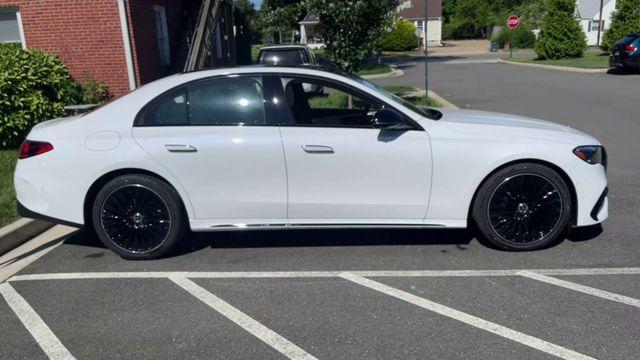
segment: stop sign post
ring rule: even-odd
[[[513,51],[514,33],[515,29],[519,27],[521,23],[521,18],[516,15],[511,15],[507,20],[507,27],[511,29],[510,40],[510,57],[513,57]]]

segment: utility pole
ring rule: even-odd
[[[429,0],[425,0],[425,10],[424,33],[424,53],[425,75],[425,92],[426,90],[425,96],[429,97],[428,96],[429,85],[428,84],[428,39],[428,30],[429,8]]]
[[[597,37],[597,41],[596,45],[599,46],[600,44],[601,35],[603,22],[602,17],[603,19],[603,10],[604,0],[600,0],[599,22],[598,29]]]

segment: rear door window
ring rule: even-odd
[[[282,66],[298,65],[304,63],[302,51],[298,49],[291,49],[289,50],[268,50],[264,51],[261,57],[260,62],[264,64]]]
[[[151,103],[142,118],[142,126],[174,126],[193,125],[197,126],[218,125],[266,125],[265,107],[262,77],[241,76],[237,77],[219,78],[200,81],[181,87],[158,98]]]

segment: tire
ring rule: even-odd
[[[500,249],[515,251],[530,251],[547,247],[559,241],[566,230],[570,221],[572,204],[570,191],[565,181],[557,172],[546,166],[534,163],[521,163],[505,167],[488,178],[479,188],[472,209],[472,217],[482,237],[492,245]]]
[[[188,226],[182,202],[174,189],[165,182],[148,175],[132,174],[117,177],[105,184],[96,196],[92,208],[92,221],[96,233],[105,246],[125,259],[133,259],[142,260],[158,258],[170,251],[185,235]]]

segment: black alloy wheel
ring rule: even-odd
[[[479,189],[473,209],[473,217],[481,233],[491,244],[503,249],[514,250],[533,250],[542,248],[551,244],[560,239],[568,225],[570,217],[571,201],[569,190],[563,178],[555,171],[545,166],[538,164],[515,164],[499,171],[489,178]]]
[[[110,181],[98,192],[93,207],[93,222],[97,235],[106,246],[121,256],[130,259],[151,259],[159,257],[168,251],[182,238],[186,228],[183,208],[179,197],[173,188],[166,183],[152,176],[133,174],[121,176]]]

